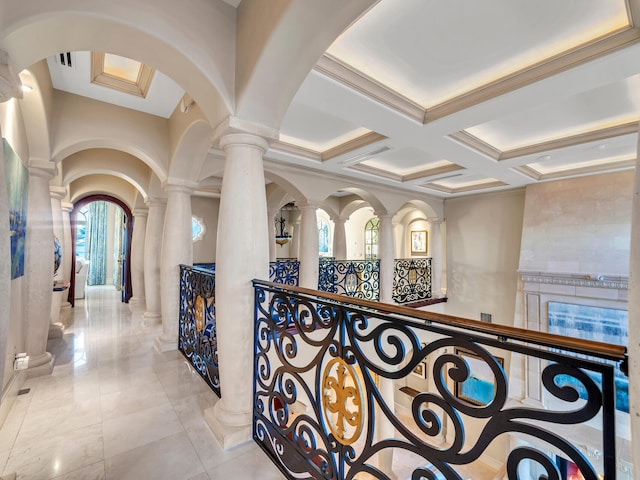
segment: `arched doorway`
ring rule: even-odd
[[[133,216],[130,209],[125,203],[118,199],[109,195],[99,194],[86,196],[76,202],[70,215],[71,237],[72,241],[70,286],[68,300],[75,307],[75,291],[76,287],[75,282],[76,261],[77,219],[78,212],[85,206],[93,202],[100,201],[104,201],[116,204],[123,210],[124,214],[123,250],[122,279],[122,302],[128,303],[132,295],[131,280],[131,267],[130,262],[131,244],[133,228]]]

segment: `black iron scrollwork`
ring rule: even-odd
[[[560,478],[555,461],[546,451],[551,449],[575,464],[585,479],[598,480],[598,473],[576,445],[572,444],[563,433],[564,426],[589,425],[603,418],[601,428],[605,478],[615,478],[615,440],[614,422],[607,420],[615,412],[613,397],[613,367],[602,362],[580,359],[545,349],[481,335],[437,324],[426,324],[334,303],[257,284],[256,288],[254,437],[289,479],[306,473],[311,478],[352,479],[362,472],[380,479],[390,478],[390,470],[378,459],[386,452],[404,451],[421,460],[406,478],[437,480],[463,478],[457,469],[480,459],[497,439],[508,433],[520,441],[505,458],[508,478],[520,479],[518,469],[524,460],[538,464],[549,479]],[[509,380],[503,365],[512,353],[541,359],[540,382],[546,395],[557,401],[548,409],[534,408],[509,399]],[[411,422],[396,415],[394,400],[381,385],[406,377],[425,359],[430,359],[430,375],[436,390],[418,391],[411,403]],[[492,389],[487,396],[474,399],[464,386],[474,381],[479,367]],[[381,419],[393,426],[393,438],[383,437],[375,431]],[[470,417],[474,424],[474,436],[467,431]],[[550,446],[547,450],[538,448],[540,444]],[[339,365],[340,375],[332,365]]]
[[[360,298],[375,301],[379,300],[380,276],[380,267],[379,260],[326,260],[319,263],[319,285],[318,290],[330,293],[336,293],[356,298]]]
[[[399,303],[403,303],[412,302],[429,299],[432,295],[431,280],[431,258],[418,258],[414,259],[396,259],[395,264],[393,294],[393,300]]]
[[[205,270],[182,265],[180,272],[180,300],[178,348],[218,396],[220,396],[220,390],[215,313],[215,274]]]

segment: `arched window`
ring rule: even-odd
[[[369,220],[365,226],[365,260],[377,259],[378,255],[378,243],[379,221],[378,217],[374,217]]]
[[[319,254],[325,256],[329,255],[329,226],[327,222],[323,219],[319,218],[317,222],[318,230],[318,238]]]

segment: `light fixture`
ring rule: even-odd
[[[280,214],[279,218],[275,218],[276,232],[275,240],[278,245],[282,246],[289,242],[291,235],[286,231],[285,226],[285,221],[284,217]]]

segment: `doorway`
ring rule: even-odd
[[[84,283],[79,285],[78,282],[85,282],[89,285],[114,284],[121,292],[121,301],[127,303],[132,296],[131,285],[130,255],[133,224],[133,218],[129,207],[117,198],[107,195],[90,195],[76,202],[70,216],[72,244],[72,261],[71,282],[68,301],[75,307],[75,300],[84,288]],[[79,268],[82,274],[76,277]]]

